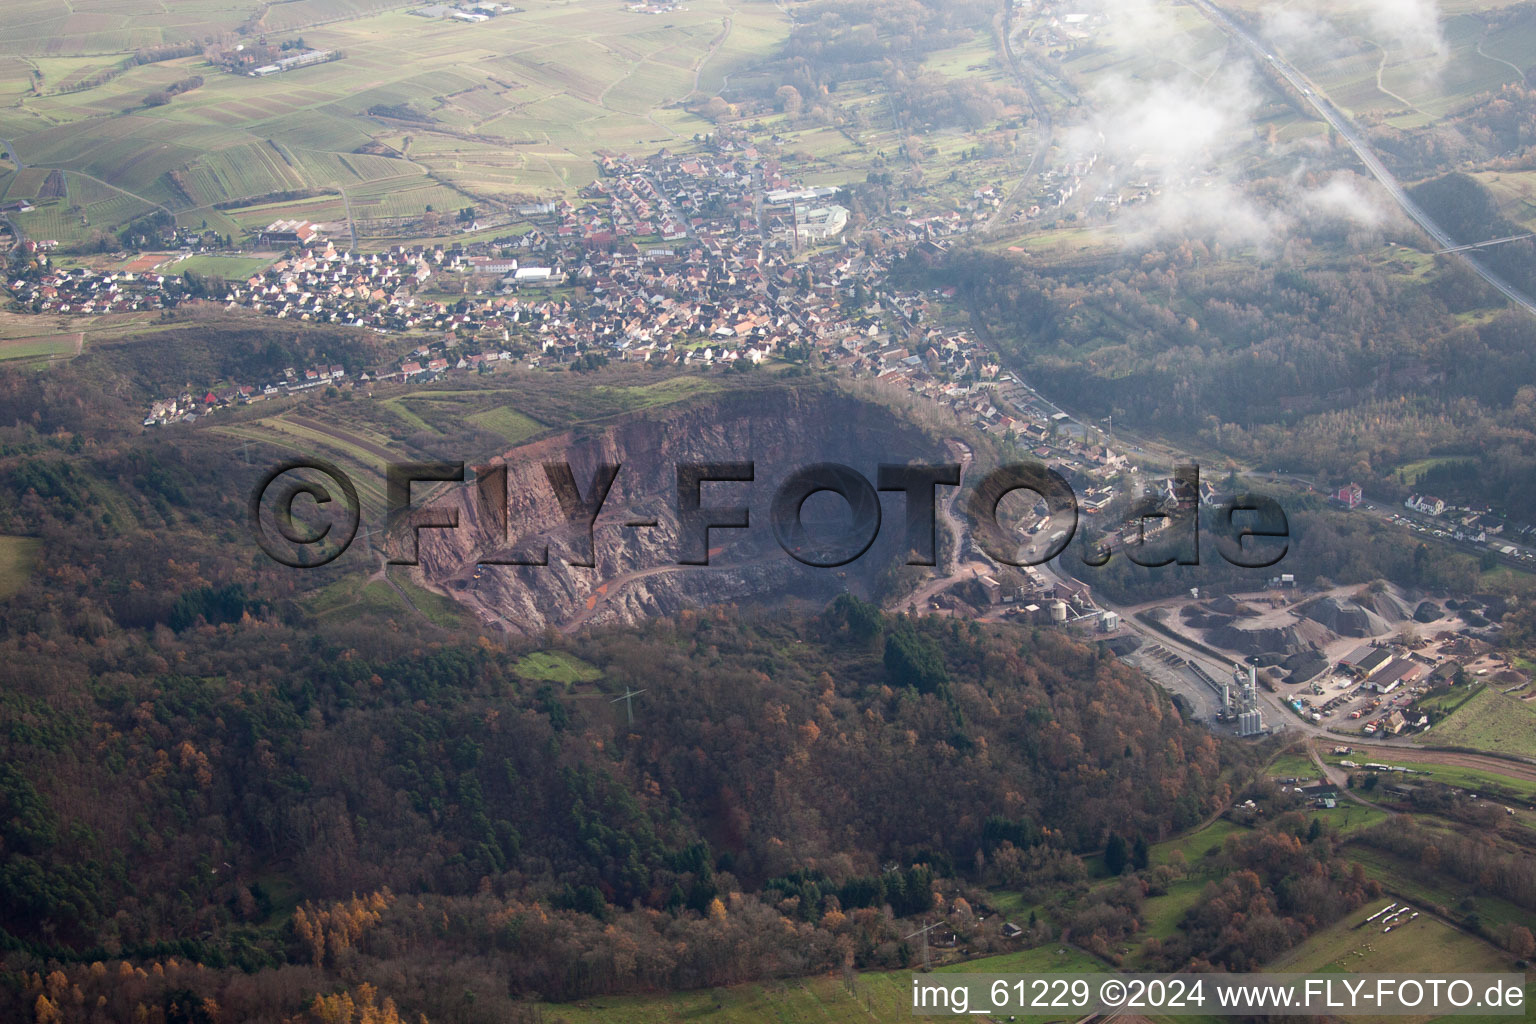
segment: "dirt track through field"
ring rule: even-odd
[[[1395,747],[1375,747],[1350,744],[1352,752],[1350,757],[1358,762],[1363,757],[1380,763],[1413,762],[1469,768],[1528,781],[1536,782],[1536,765],[1490,756],[1441,750]]]
[[[336,427],[307,417],[290,414],[284,418],[298,426],[304,427],[322,434],[344,445],[356,448],[377,456],[386,465],[401,458],[401,453],[394,453],[368,440],[346,432]]]

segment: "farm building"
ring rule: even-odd
[[[307,245],[319,234],[310,222],[302,220],[280,220],[272,223],[261,232],[260,239],[264,244],[289,245]]]
[[[271,64],[258,67],[249,72],[250,77],[264,77],[332,60],[336,55],[336,51],[328,50],[311,50],[280,59]]]

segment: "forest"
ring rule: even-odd
[[[959,246],[944,256],[913,255],[900,269],[905,281],[958,287],[977,327],[1043,390],[1081,413],[1224,454],[1243,464],[1317,476],[1323,484],[1361,483],[1384,497],[1406,497],[1414,487],[1441,487],[1445,498],[1485,503],[1525,523],[1536,506],[1536,436],[1532,432],[1536,366],[1536,321],[1516,310],[1470,320],[1457,314],[1499,302],[1466,268],[1444,256],[1422,277],[1386,272],[1362,256],[1294,257],[1232,263],[1220,245],[1193,240],[1136,254],[1120,254],[1073,266],[1039,267],[974,247]],[[1449,459],[1428,481],[1400,475],[1402,466],[1432,457]]]
[[[1043,893],[1084,877],[1083,858],[1119,834],[1151,842],[1196,824],[1221,805],[1251,756],[1185,723],[1171,700],[1105,649],[1055,634],[888,615],[849,594],[821,611],[728,607],[521,646],[383,606],[317,618],[315,597],[361,567],[295,574],[261,558],[240,539],[244,495],[229,487],[229,451],[210,434],[185,432],[176,444],[115,429],[111,415],[65,439],[44,431],[62,403],[95,401],[101,386],[67,374],[6,384],[19,399],[0,470],[0,532],[38,537],[46,554],[20,592],[0,606],[0,922],[5,974],[0,1016],[19,1020],[46,1002],[70,1021],[130,1017],[142,1003],[153,1020],[202,1020],[206,1000],[232,1019],[277,1021],[314,1013],[318,996],[447,1020],[515,1021],[525,1001],[794,976],[824,969],[902,967],[914,956],[902,919],[952,899],[955,886],[1006,884]],[[533,667],[539,652],[573,659],[593,682],[559,682]],[[632,729],[610,697],[641,688]]]
[[[1284,559],[1271,570],[1245,570],[1230,565],[1218,556],[1209,542],[1201,546],[1199,565],[1139,566],[1119,554],[1102,567],[1088,567],[1079,557],[1081,542],[1076,538],[1061,560],[1063,567],[1112,601],[1131,605],[1185,591],[1192,587],[1208,587],[1235,593],[1251,589],[1278,571],[1289,573],[1305,584],[1326,588],[1338,584],[1367,584],[1384,579],[1409,588],[1441,593],[1468,594],[1480,589],[1481,560],[1442,544],[1405,539],[1400,531],[1331,507],[1317,495],[1279,487],[1271,496],[1280,503],[1286,514],[1289,533]],[[1214,530],[1221,514],[1206,508],[1201,511],[1202,529]]]

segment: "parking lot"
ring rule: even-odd
[[[1286,699],[1299,704],[1302,715],[1335,731],[1361,732],[1364,736],[1378,734],[1380,730],[1373,725],[1383,720],[1394,710],[1406,710],[1427,689],[1423,684],[1401,688],[1389,694],[1380,694],[1349,676],[1335,674],[1296,689]]]
[[[1486,547],[1506,557],[1525,563],[1536,563],[1536,551],[1505,540],[1499,536],[1491,536],[1481,543],[1453,524],[1451,530],[1433,520],[1427,522],[1412,515],[1394,512],[1387,517],[1390,522],[1424,535],[1451,541],[1458,541],[1481,548]],[[1366,506],[1371,510],[1375,506]]]

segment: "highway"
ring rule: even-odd
[[[1448,249],[1438,250],[1436,254],[1454,253],[1469,250],[1485,248],[1513,241],[1523,240],[1529,238],[1536,237],[1536,233],[1527,233],[1514,235],[1458,246]]]
[[[1396,179],[1365,142],[1349,117],[1313,87],[1306,77],[1274,50],[1268,47],[1207,0],[1190,0],[1195,7],[1250,50],[1261,66],[1267,65],[1282,77],[1350,146],[1360,160],[1410,219],[1428,234],[1443,252],[1454,254],[1512,303],[1536,316],[1536,302],[1470,256],[1469,249],[1454,239],[1409,197]]]

